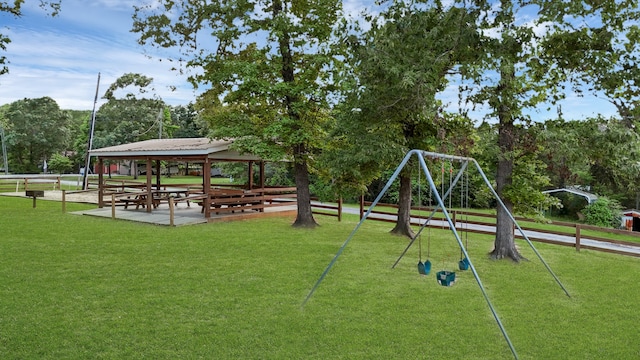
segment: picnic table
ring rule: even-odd
[[[152,189],[151,193],[152,197],[151,203],[153,208],[157,208],[162,202],[169,202],[169,199],[173,198],[175,203],[185,201],[190,208],[190,200],[198,198],[197,196],[191,197],[188,189],[180,188],[167,188],[165,189]],[[125,209],[127,209],[130,204],[135,204],[137,209],[141,207],[146,208],[147,202],[148,192],[144,191],[138,193],[129,195],[125,198],[118,199],[125,204]]]
[[[161,202],[168,202],[170,198],[174,198],[174,202],[186,201],[189,208],[190,204],[189,190],[184,188],[167,188],[165,189],[156,189],[152,190],[153,198],[153,204],[156,209]]]

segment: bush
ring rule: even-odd
[[[70,172],[73,167],[73,164],[71,160],[63,155],[57,154],[53,154],[49,160],[48,165],[49,170],[53,172],[57,172],[61,174]]]
[[[615,228],[620,227],[621,221],[622,209],[619,202],[605,197],[600,197],[594,202],[586,206],[582,211],[585,217],[585,223],[592,225],[604,227]]]

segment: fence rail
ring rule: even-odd
[[[609,229],[591,225],[570,223],[561,221],[550,221],[546,224],[559,228],[555,230],[549,230],[521,224],[536,224],[534,220],[521,217],[515,217],[523,231],[527,231],[529,240],[557,245],[573,247],[579,252],[581,248],[640,257],[640,253],[606,248],[601,246],[594,246],[585,244],[586,240],[597,243],[607,243],[637,248],[640,247],[640,233],[627,230]],[[471,211],[459,210],[451,210],[450,215],[457,229],[461,229],[473,233],[494,235],[496,231],[482,230],[481,226],[496,227],[496,215]],[[378,203],[367,219],[376,221],[395,222],[398,205]],[[313,213],[318,215],[341,216],[343,212],[342,204],[340,200],[337,204],[312,202]],[[426,220],[434,208],[422,207],[412,207],[412,225],[420,225],[419,220]],[[438,221],[438,224],[426,225],[435,228],[448,228],[442,210],[437,210],[432,220]],[[372,203],[361,199],[359,213],[361,219],[368,210]],[[639,242],[618,240],[606,236],[607,234],[622,235],[626,237],[637,238]],[[573,238],[570,242],[551,239],[554,236]],[[518,239],[523,237],[514,226],[514,234]],[[478,225],[473,229],[462,224]],[[585,231],[591,232],[585,236]],[[542,234],[552,235],[546,237]]]
[[[0,192],[18,192],[30,190],[61,190],[61,176],[41,176],[36,175],[32,176],[12,177],[4,177],[0,178]]]

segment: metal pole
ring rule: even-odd
[[[430,215],[429,215],[424,223],[420,224],[420,227],[418,231],[411,240],[407,246],[396,261],[392,266],[394,269],[400,261],[404,256],[416,240],[421,234],[425,227],[431,226],[431,221],[434,216],[440,207],[437,203]],[[442,197],[447,198],[450,194],[452,190],[456,185],[466,168],[469,163],[465,161],[462,166],[452,183],[448,189]]]
[[[8,166],[8,162],[6,146],[6,142],[5,138],[4,127],[0,125],[0,135],[2,139],[2,151],[3,155],[4,167],[5,175],[9,175]]]
[[[347,238],[321,275],[304,300],[301,307],[304,307],[333,266],[348,244],[354,236],[359,228],[364,222],[381,199],[390,187],[396,178],[412,156],[415,151],[411,151],[405,155],[405,156],[401,163],[390,178],[385,186],[371,205],[360,221],[352,231]]]
[[[470,157],[465,157],[422,151],[423,156],[434,158],[439,158],[460,161],[471,161],[475,166],[478,172],[498,203],[505,211],[524,239],[527,242],[538,258],[543,264],[547,270],[568,297],[571,297],[568,291],[535,247],[506,206],[494,189],[484,172],[476,160]]]
[[[92,149],[93,138],[94,132],[96,112],[96,105],[98,98],[100,79],[100,73],[98,73],[97,83],[94,101],[91,119],[90,123],[89,136],[87,151],[85,159],[85,164],[83,178],[83,190],[88,190],[88,175],[90,163],[90,152]]]
[[[418,159],[422,168],[425,173],[427,180],[436,199],[438,204],[442,209],[443,213],[458,244],[462,252],[468,261],[470,269],[474,277],[497,324],[505,340],[515,359],[519,358],[515,349],[496,311],[491,302],[479,276],[463,243],[451,218],[442,198],[438,192],[424,159],[423,153],[418,152]],[[463,157],[456,160],[464,161]]]
[[[158,116],[159,128],[159,132],[158,139],[162,139],[163,126],[164,114],[164,108],[161,108],[159,113]]]

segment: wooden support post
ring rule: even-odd
[[[360,199],[360,213],[359,217],[361,221],[364,216],[364,194],[361,194]]]
[[[338,221],[341,221],[342,217],[342,207],[343,203],[342,198],[341,196],[338,200]]]
[[[175,226],[174,217],[174,206],[175,206],[173,197],[169,197],[169,203],[170,221],[170,226]]]
[[[66,211],[66,190],[62,190],[62,212],[65,213]]]
[[[115,202],[115,194],[112,194],[111,197],[111,215],[112,219],[116,219]]]
[[[210,216],[211,192],[211,160],[207,157],[203,165],[203,192],[206,196],[202,203],[204,207],[204,215],[207,220]]]
[[[100,156],[98,159],[98,164],[97,168],[98,174],[98,189],[99,187],[98,196],[99,208],[103,208],[104,206],[104,192],[105,190],[103,174],[103,166],[104,162],[102,158]],[[87,182],[87,189],[89,188],[88,185],[88,179]],[[85,172],[90,170],[89,169],[85,169]],[[87,175],[88,177],[88,173],[86,173]]]
[[[151,158],[147,157],[146,160],[146,190],[147,194],[146,199],[146,212],[150,212],[152,211],[153,203],[152,180],[152,162]]]
[[[161,181],[161,162],[160,160],[156,160],[156,167],[155,165],[156,173],[156,188],[159,189],[160,189]]]
[[[249,161],[248,164],[248,183],[247,185],[249,190],[253,189],[254,183],[253,174],[254,176],[253,167],[253,161]]]
[[[575,225],[576,229],[576,244],[575,242],[576,251],[578,252],[580,251],[581,237],[581,229],[580,224],[577,224]]]

